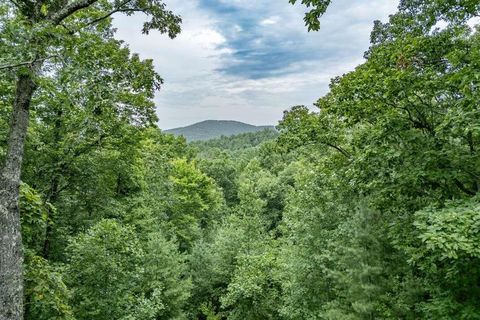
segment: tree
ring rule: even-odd
[[[180,250],[185,251],[190,250],[194,242],[201,238],[202,231],[212,226],[218,218],[218,213],[223,201],[221,193],[214,180],[206,175],[196,168],[195,163],[186,161],[185,159],[178,159],[171,162],[171,170],[168,179],[170,188],[169,192],[170,196],[166,205],[166,227],[178,240]]]
[[[231,299],[226,297],[229,286],[232,282],[240,259],[244,259],[242,264],[248,264],[247,257],[263,253],[263,245],[268,242],[268,235],[265,231],[264,223],[259,215],[248,212],[243,216],[233,213],[222,220],[222,224],[215,230],[211,237],[195,243],[190,257],[189,266],[192,275],[193,287],[190,304],[192,314],[198,317],[204,314],[213,313],[225,318],[236,307],[230,305]],[[250,279],[253,283],[256,279]],[[241,307],[245,307],[246,301]],[[262,286],[267,284],[261,282]],[[237,280],[241,282],[242,278]]]
[[[48,213],[56,210],[51,204],[44,202],[39,194],[31,187],[23,183],[20,190],[20,208],[22,228],[22,234],[25,253],[25,317],[29,319],[39,319],[46,320],[50,319],[65,320],[73,319],[72,309],[70,305],[70,291],[65,284],[63,275],[64,267],[62,264],[53,264],[40,256],[42,249],[42,241],[44,237],[48,220]]]
[[[154,72],[151,60],[142,60],[110,35],[107,39],[103,34],[86,34],[76,42],[75,56],[69,57],[69,63],[51,71],[49,77],[43,77],[42,81],[43,87],[37,90],[35,108],[31,115],[30,135],[26,142],[26,157],[23,167],[22,179],[30,183],[44,195],[47,201],[52,203],[62,211],[66,219],[67,213],[64,203],[60,204],[63,194],[72,192],[76,186],[83,185],[83,203],[90,202],[89,214],[96,216],[93,209],[98,208],[99,193],[125,195],[135,190],[135,182],[125,186],[133,173],[132,166],[144,128],[154,126],[157,119],[152,99],[154,90],[160,86],[162,79]],[[63,217],[48,216],[50,222],[44,242],[43,256],[48,258],[52,250],[55,222]],[[77,221],[84,216],[77,213]],[[78,207],[86,207],[78,203]]]
[[[234,320],[247,319],[251,320],[272,319],[281,319],[279,312],[280,299],[281,295],[281,284],[277,276],[278,262],[276,255],[278,252],[274,246],[274,241],[265,236],[264,239],[249,239],[249,251],[237,253],[236,260],[237,258],[236,268],[228,285],[226,292],[221,298],[222,307],[228,315],[228,319]]]
[[[473,320],[478,312],[478,302],[469,298],[478,295],[478,271],[471,266],[478,261],[477,252],[471,245],[478,236],[474,221],[478,215],[479,170],[478,151],[479,138],[478,81],[478,28],[472,30],[467,24],[468,19],[479,12],[478,2],[420,1],[402,1],[398,13],[391,16],[388,23],[376,23],[372,36],[372,46],[366,54],[367,61],[349,74],[333,79],[330,93],[318,101],[319,112],[313,113],[302,107],[296,107],[286,114],[280,127],[282,134],[278,140],[286,150],[293,150],[303,157],[310,166],[304,177],[297,177],[296,191],[288,200],[283,220],[287,226],[285,240],[285,274],[292,276],[284,285],[285,303],[283,315],[293,318],[366,319],[373,318],[391,319],[406,318],[426,319],[458,316]],[[355,213],[355,204],[366,203],[366,212]],[[436,28],[439,21],[446,23],[444,27]]]
[[[478,245],[480,238],[480,203],[478,196],[467,200],[448,201],[443,208],[431,206],[415,213],[415,231],[410,243],[406,244],[406,249],[413,264],[418,267],[419,271],[424,279],[423,284],[430,296],[429,300],[421,303],[420,308],[427,318],[440,318],[444,317],[468,319],[477,319],[480,308],[480,302],[475,298],[480,292],[478,284],[480,277],[480,273],[476,267],[480,260],[480,249]]]
[[[114,220],[102,220],[86,232],[74,238],[67,249],[70,259],[67,275],[68,281],[73,290],[73,305],[76,319],[139,319],[182,319],[182,307],[189,295],[189,280],[185,276],[183,258],[178,252],[174,243],[167,241],[159,232],[146,235],[143,240],[136,236],[134,228],[130,226],[124,226]]]
[[[165,8],[165,4],[159,0],[143,1],[139,0],[113,1],[88,0],[60,1],[55,0],[41,1],[20,0],[7,2],[0,7],[3,13],[1,25],[2,51],[6,52],[6,62],[0,66],[1,71],[8,70],[15,74],[15,87],[9,136],[3,165],[0,175],[0,249],[0,315],[6,319],[23,319],[22,296],[22,265],[23,259],[18,206],[19,188],[25,140],[31,107],[35,92],[42,86],[42,77],[48,74],[48,70],[62,63],[68,64],[69,57],[75,56],[75,43],[89,33],[99,31],[106,35],[111,34],[110,16],[120,11],[128,15],[141,11],[152,19],[144,23],[143,32],[147,33],[151,30],[158,30],[173,37],[180,31],[180,19]]]

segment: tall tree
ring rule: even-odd
[[[56,63],[68,64],[68,57],[75,54],[75,50],[68,50],[77,40],[82,38],[85,31],[94,30],[101,26],[105,34],[111,34],[110,17],[118,12],[130,15],[136,12],[141,12],[147,15],[150,19],[144,23],[142,32],[147,33],[151,30],[158,30],[173,37],[180,32],[180,18],[167,10],[165,4],[159,0],[43,0],[39,1],[23,0],[11,0],[2,6],[1,32],[2,46],[1,50],[6,60],[0,65],[0,70],[13,73],[15,80],[15,89],[11,112],[10,129],[4,161],[0,175],[0,319],[23,319],[23,282],[22,269],[23,259],[18,202],[22,163],[31,107],[35,92],[43,85],[41,79]]]

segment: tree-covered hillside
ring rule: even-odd
[[[285,112],[277,131],[264,131],[194,143],[161,131],[156,124],[153,93],[162,83],[150,60],[142,60],[114,37],[109,12],[145,11],[152,20],[146,22],[144,32],[153,28],[175,36],[179,20],[158,1],[18,1],[0,2],[0,159],[3,164],[0,182],[0,320],[161,320],[174,319],[241,320],[480,319],[480,26],[474,21],[480,14],[479,1],[403,0],[387,23],[375,22],[365,62],[351,72],[333,79],[328,93],[316,102],[317,112],[297,105]],[[306,0],[312,7],[305,20],[314,30],[329,1]],[[23,63],[8,63],[21,55]]]
[[[261,131],[244,133],[236,135],[228,136],[222,136],[218,138],[202,141],[195,141],[190,143],[190,145],[197,147],[200,153],[204,153],[211,149],[215,149],[235,151],[244,151],[245,149],[257,147],[263,143],[268,141],[273,140],[279,136],[279,132],[274,129],[265,129]]]
[[[244,133],[262,131],[266,129],[273,129],[273,126],[256,126],[236,121],[226,120],[206,120],[189,126],[165,130],[165,133],[173,134],[173,135],[185,137],[187,141],[197,141],[214,139],[223,136],[230,136]]]

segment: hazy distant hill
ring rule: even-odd
[[[265,129],[273,129],[275,126],[256,126],[236,121],[224,120],[206,120],[189,126],[165,130],[164,132],[176,135],[182,135],[189,141],[207,140],[224,136],[229,136],[244,133],[261,131]]]

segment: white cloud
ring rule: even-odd
[[[307,33],[303,20],[303,8],[290,6],[287,0],[265,0],[261,1],[243,0],[221,0],[228,4],[252,10],[252,14],[264,10],[270,13],[259,19],[263,36],[252,40],[252,44],[259,47],[269,45],[262,40],[275,39],[282,35],[282,47],[298,50],[298,61],[284,66],[278,73],[272,72],[270,76],[259,79],[250,79],[219,72],[226,62],[235,63],[235,49],[230,47],[223,29],[219,27],[220,15],[201,7],[198,0],[168,0],[168,8],[181,15],[184,21],[182,34],[173,40],[154,32],[147,36],[140,34],[143,17],[137,15],[129,17],[116,16],[114,24],[118,29],[117,37],[126,41],[134,52],[139,52],[142,58],[153,58],[156,69],[165,80],[165,85],[157,95],[156,100],[160,127],[165,129],[189,124],[206,119],[231,119],[256,124],[274,124],[281,119],[284,110],[296,104],[310,104],[326,93],[331,78],[351,70],[362,61],[362,53],[368,48],[369,34],[374,19],[385,19],[389,13],[393,13],[398,1],[386,0],[361,0],[352,5],[352,0],[335,0],[322,20],[322,30],[317,33]],[[231,21],[231,31],[242,35],[247,31],[238,23]],[[318,52],[318,58],[302,61],[301,56],[307,52]],[[302,47],[296,47],[302,38]]]
[[[278,16],[274,16],[270,17],[261,21],[260,24],[260,25],[264,26],[273,25],[278,23],[280,19]]]

